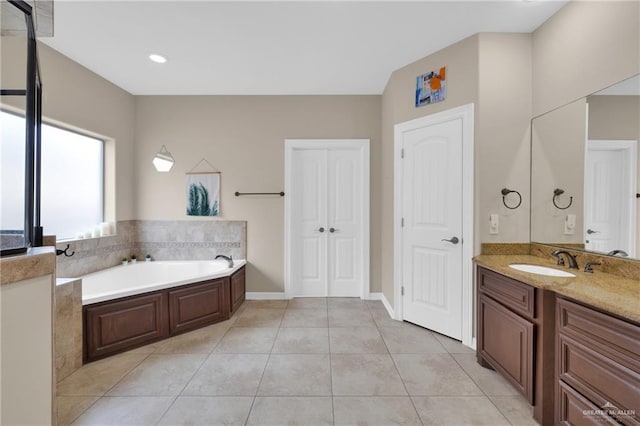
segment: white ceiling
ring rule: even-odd
[[[557,11],[567,1],[497,1],[345,2],[339,1],[299,2],[137,1],[55,0],[55,36],[41,41],[131,93],[136,95],[219,94],[247,95],[258,94],[380,94],[394,70],[478,32],[531,32]],[[150,62],[147,55],[152,52],[166,55],[168,62],[162,65]]]

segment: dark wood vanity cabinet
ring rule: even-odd
[[[640,425],[640,325],[632,323],[564,298],[558,298],[556,315],[557,319],[556,365],[557,383],[556,421],[560,424],[611,424]]]
[[[175,334],[195,329],[206,325],[215,323],[229,318],[229,312],[228,278],[224,278],[193,285],[187,286],[174,290],[168,291],[169,313],[169,330],[170,334]]]
[[[533,287],[479,266],[476,277],[478,297],[477,314],[477,360],[483,366],[496,370],[517,389],[534,407],[534,418],[543,425],[553,424],[554,416],[553,408],[554,394],[554,301],[555,297],[554,293]]]

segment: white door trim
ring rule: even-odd
[[[394,305],[395,319],[403,320],[401,288],[402,284],[402,231],[401,227],[403,190],[402,134],[407,131],[458,118],[462,118],[463,126],[463,155],[462,162],[463,178],[462,198],[463,214],[462,249],[463,253],[462,260],[462,343],[467,346],[474,347],[473,328],[474,299],[473,282],[473,256],[474,238],[473,227],[474,153],[474,103],[394,125],[394,274]]]
[[[285,146],[285,215],[284,244],[285,250],[284,293],[286,300],[293,297],[292,291],[291,250],[292,223],[291,219],[292,205],[289,198],[292,190],[293,151],[304,149],[359,149],[362,161],[362,179],[363,187],[361,200],[362,204],[361,230],[362,240],[362,268],[361,272],[362,280],[361,297],[364,301],[369,299],[370,285],[370,166],[370,139],[285,139]]]

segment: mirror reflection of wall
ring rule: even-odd
[[[638,169],[640,162],[640,151],[637,146],[640,139],[640,77],[638,76],[535,118],[532,122],[532,134],[531,241],[606,253],[616,250],[621,250],[633,258],[640,258],[640,217],[636,195],[640,188]],[[572,205],[564,211],[553,204],[553,191],[558,188],[565,191],[555,199],[559,207],[565,207],[573,196]],[[575,220],[575,227],[567,226]]]

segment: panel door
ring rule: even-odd
[[[403,315],[406,320],[457,339],[462,338],[462,126],[462,118],[457,118],[405,132],[403,136],[404,159],[403,164],[403,183],[402,280],[405,293],[403,297]]]
[[[328,192],[327,196],[328,216],[328,230],[327,234],[328,246],[328,296],[343,297],[359,297],[361,293],[362,237],[362,186],[362,168],[360,151],[352,149],[336,149],[328,151]]]
[[[292,190],[292,212],[291,216],[292,234],[291,267],[293,284],[292,289],[293,296],[305,296],[326,297],[328,293],[327,284],[328,273],[327,266],[327,149],[301,149],[293,151],[292,156],[293,169]]]
[[[622,250],[632,257],[636,257],[637,207],[637,140],[587,140],[585,175],[585,240],[587,249],[606,252],[618,249]]]

